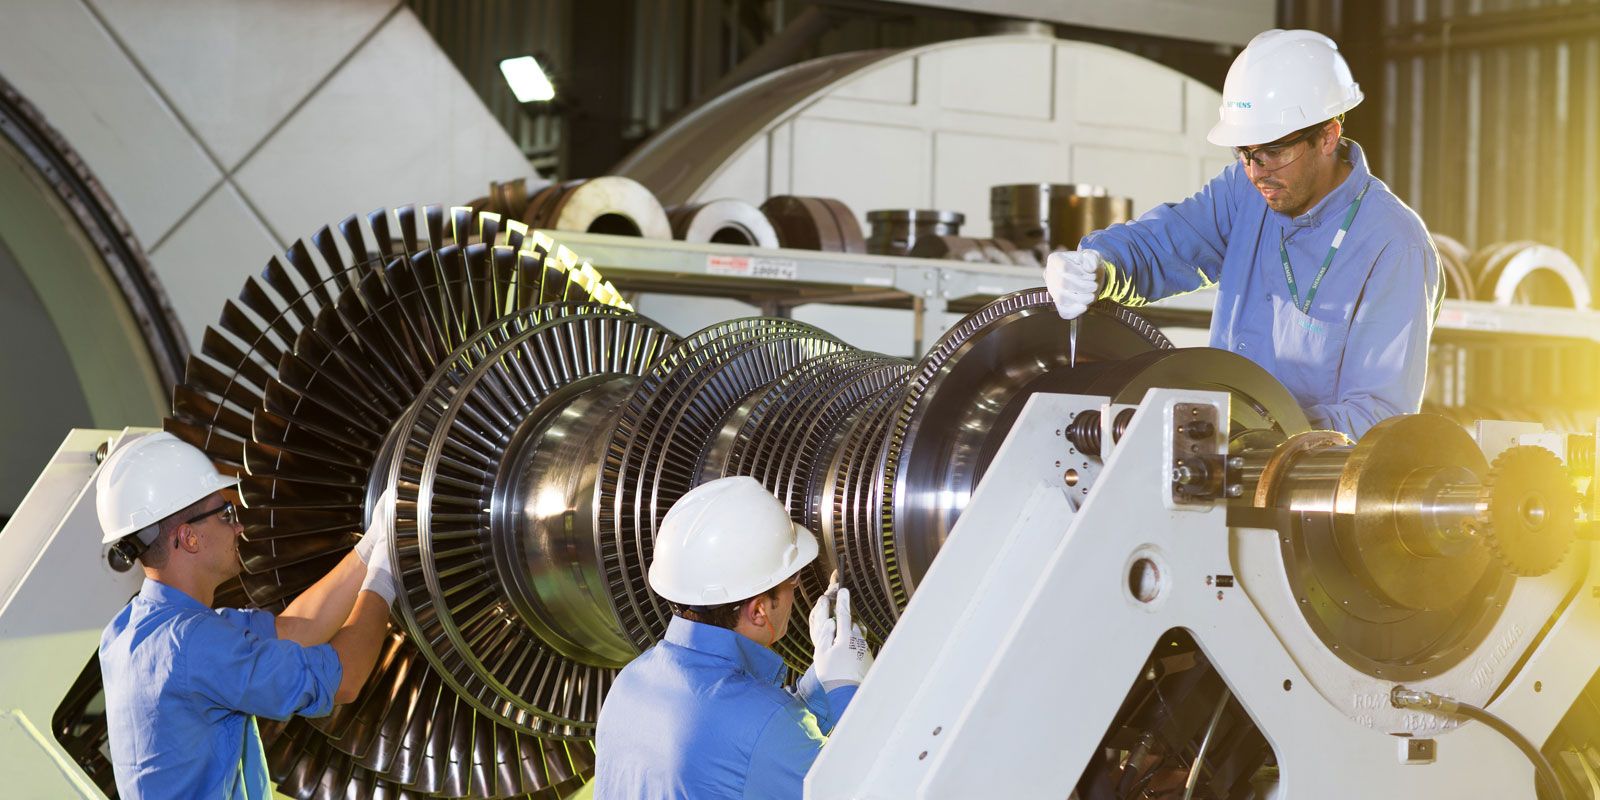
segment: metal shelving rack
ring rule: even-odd
[[[921,352],[944,332],[944,311],[967,312],[1007,293],[1042,285],[1037,271],[1028,268],[899,257],[682,242],[549,230],[540,232],[587,260],[620,290],[735,298],[756,305],[768,314],[784,315],[796,305],[824,303],[912,309],[915,313],[917,352]],[[1483,345],[1600,344],[1600,312],[1447,300],[1438,317],[1434,338],[1435,344]],[[1213,289],[1161,301],[1138,310],[1158,324],[1206,328],[1216,296]]]

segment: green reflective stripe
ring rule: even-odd
[[[1295,306],[1308,315],[1316,293],[1348,231],[1366,193],[1371,184],[1370,181],[1361,191],[1351,205],[1344,218],[1342,225],[1336,233],[1326,256],[1311,286],[1303,305],[1301,301],[1282,233],[1280,233],[1280,257],[1286,280]]]

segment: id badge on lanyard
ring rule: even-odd
[[[1360,192],[1350,206],[1312,283],[1302,304],[1282,234],[1280,232],[1280,257],[1285,276],[1294,305],[1309,317],[1312,304],[1316,293],[1348,231],[1365,195],[1371,184],[1370,181]]]

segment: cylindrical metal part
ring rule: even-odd
[[[963,213],[953,211],[882,209],[867,212],[866,216],[871,229],[867,242],[867,251],[872,254],[887,255],[907,255],[919,237],[928,235],[949,236],[958,236],[965,217]]]
[[[1396,490],[1395,511],[1402,523],[1398,526],[1402,544],[1411,554],[1425,558],[1459,555],[1477,544],[1477,525],[1480,508],[1481,481],[1471,471],[1460,467],[1445,467],[1439,469],[1420,471],[1407,477]]]
[[[493,539],[496,568],[516,612],[546,643],[567,657],[588,664],[620,668],[638,653],[617,622],[594,533],[596,473],[592,466],[599,461],[623,402],[630,396],[637,379],[616,377],[573,387],[582,390],[567,398],[552,398],[553,414],[529,417],[513,437],[496,480],[494,527],[506,531]]]
[[[741,245],[765,248],[779,248],[779,238],[770,220],[754,206],[741,200],[724,198],[697,204],[676,207],[668,211],[674,237],[689,242]]]
[[[1348,447],[1332,447],[1303,453],[1288,466],[1288,470],[1277,487],[1275,494],[1278,506],[1303,514],[1307,513],[1330,514],[1334,512],[1340,479],[1352,448]]]
[[[1082,237],[1091,232],[1133,219],[1131,198],[1110,196],[1105,188],[1084,184],[1013,184],[991,187],[990,213],[994,236],[1008,240],[1019,248],[1044,250],[1075,249]]]

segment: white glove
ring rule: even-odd
[[[371,565],[373,550],[381,545],[387,548],[387,538],[392,535],[392,527],[390,523],[390,515],[394,499],[392,490],[385,490],[374,506],[371,522],[354,548],[358,556],[364,564]]]
[[[1102,256],[1095,250],[1054,251],[1047,256],[1044,274],[1046,287],[1061,317],[1067,320],[1075,319],[1085,313],[1089,304],[1095,300],[1099,289],[1099,273]]]
[[[832,602],[841,589],[837,569],[831,575],[829,586],[822,596],[818,597],[808,617],[809,630],[814,649],[814,655],[821,652],[820,643],[831,640],[834,634]]]
[[[383,598],[391,607],[400,588],[393,569],[391,558],[390,533],[385,532],[376,540],[367,563],[367,571],[361,586],[361,590],[374,592]],[[386,524],[382,528],[388,532],[392,527]]]
[[[814,647],[814,670],[824,689],[831,689],[841,685],[860,684],[873,664],[874,659],[860,628],[851,622],[849,590],[837,589],[837,616],[828,616],[825,610],[820,616],[814,608],[811,618]],[[817,601],[820,608],[828,602],[826,594]]]

